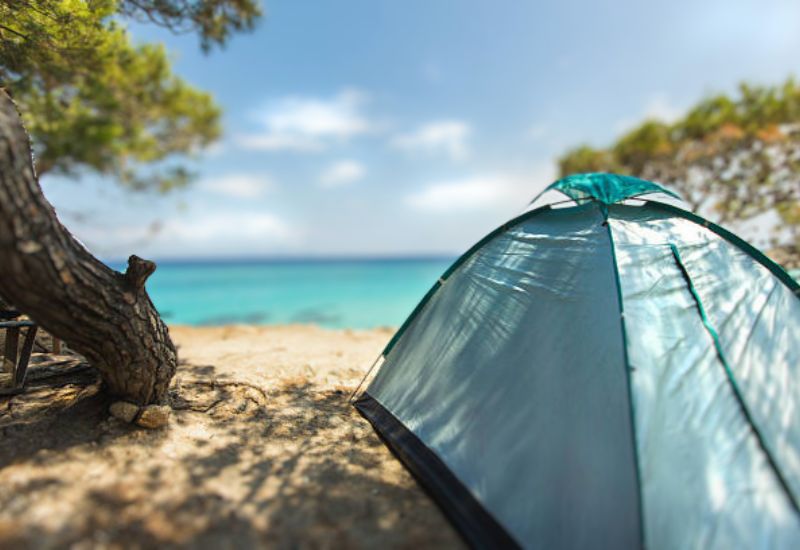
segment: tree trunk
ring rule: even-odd
[[[42,193],[32,163],[30,143],[15,104],[0,88],[0,294],[53,335],[65,342],[99,370],[109,392],[118,398],[141,406],[164,403],[177,363],[177,353],[165,326],[145,291],[145,282],[155,269],[154,263],[131,256],[125,275],[114,271],[92,256],[57,219],[55,212]]]

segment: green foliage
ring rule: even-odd
[[[780,220],[772,239],[773,244],[800,252],[800,85],[791,78],[779,86],[765,87],[742,84],[734,97],[720,95],[703,100],[678,121],[670,124],[650,119],[624,135],[608,148],[597,149],[584,145],[567,152],[559,161],[560,175],[590,171],[607,171],[631,175],[664,183],[678,190],[694,209],[711,213],[722,223],[738,222],[769,212]]]
[[[603,150],[595,149],[587,145],[582,145],[572,150],[566,155],[559,159],[559,170],[562,175],[566,175],[578,173],[603,172],[621,172],[622,170],[616,167],[615,160],[611,152]]]
[[[670,130],[669,126],[658,121],[651,120],[646,122],[620,139],[614,146],[611,152],[611,157],[622,166],[634,171],[642,171],[647,164],[655,159],[661,160],[670,157],[673,151],[673,145],[670,138]]]
[[[7,88],[19,105],[33,142],[38,172],[72,175],[85,168],[114,177],[123,184],[136,189],[153,188],[163,190],[186,183],[190,176],[179,158],[196,153],[220,137],[220,111],[209,94],[195,89],[172,73],[166,51],[159,45],[133,45],[119,15],[148,20],[177,32],[198,32],[203,48],[224,44],[231,32],[251,28],[260,11],[253,0],[200,0],[196,2],[111,0],[0,0],[0,86]]]
[[[259,5],[252,0],[123,0],[120,6],[120,13],[140,21],[153,23],[166,28],[175,33],[195,33],[200,36],[202,49],[207,52],[213,45],[223,45],[230,37],[233,32],[237,32],[251,30],[261,13]]]

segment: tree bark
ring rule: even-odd
[[[131,255],[125,275],[114,271],[98,260],[79,243],[59,221],[54,210],[43,195],[33,166],[29,139],[15,105],[8,95],[0,88],[0,294],[56,337],[64,341],[99,370],[107,390],[120,399],[142,406],[165,403],[169,384],[176,370],[177,354],[166,327],[145,291],[145,282],[155,269],[154,263]]]

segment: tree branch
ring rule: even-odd
[[[156,269],[156,265],[154,262],[142,259],[135,255],[130,255],[128,262],[128,267],[124,275],[129,285],[137,292],[144,288],[145,282]]]

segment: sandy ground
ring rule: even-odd
[[[332,331],[307,326],[269,327],[236,326],[216,328],[171,328],[182,362],[172,394],[175,411],[169,428],[157,431],[137,430],[107,416],[108,401],[99,393],[94,372],[80,366],[69,376],[36,379],[37,373],[57,372],[79,362],[66,360],[47,371],[48,357],[38,357],[26,394],[0,398],[0,548],[147,548],[188,547],[211,548],[435,548],[463,546],[440,512],[347,401],[349,394],[390,337],[392,330]]]

